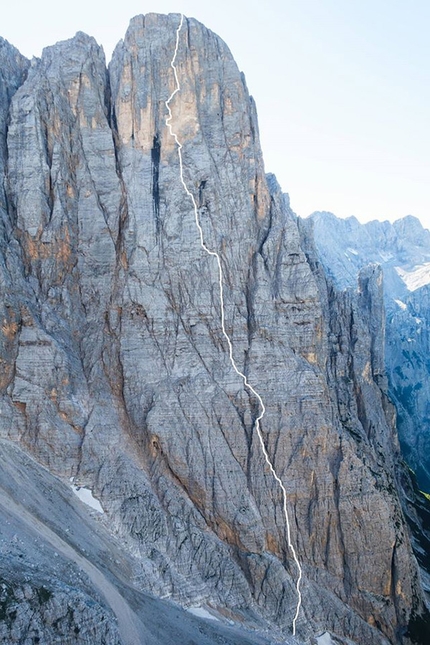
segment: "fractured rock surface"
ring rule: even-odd
[[[171,65],[180,15],[135,17],[106,70],[102,49],[85,33],[49,48],[31,66],[6,44],[0,51],[7,62],[1,97],[4,197],[1,203],[1,328],[0,436],[14,442],[54,474],[90,488],[105,510],[110,527],[133,560],[137,605],[139,589],[189,605],[211,607],[227,619],[289,642],[297,601],[297,569],[288,546],[281,491],[264,460],[254,426],[260,407],[232,367],[221,325],[219,274],[215,259],[202,250],[192,204],[180,181],[178,149],[166,126],[166,101],[176,87]],[[362,274],[360,293],[339,294],[329,283],[317,260],[311,237],[302,233],[274,177],[264,175],[255,105],[226,45],[196,20],[186,18],[180,35],[176,63],[181,88],[172,101],[172,126],[183,146],[184,181],[196,200],[206,246],[220,255],[223,279],[225,326],[232,342],[235,363],[264,400],[263,435],[275,469],[286,487],[291,536],[303,568],[302,603],[295,641],[308,643],[327,630],[342,643],[412,643],[406,632],[412,617],[423,615],[423,593],[397,493],[394,472],[398,455],[393,411],[387,399],[383,357],[381,277],[376,269]],[[94,642],[127,642],[132,637],[113,622],[108,635],[96,634]],[[230,634],[225,642],[248,642]],[[112,594],[125,595],[116,582]]]
[[[360,269],[370,263],[378,263],[383,269],[386,339],[385,365],[389,381],[389,393],[396,406],[399,435],[403,453],[410,467],[415,471],[420,487],[426,491],[430,490],[429,428],[430,368],[428,359],[430,331],[430,232],[422,227],[418,219],[408,216],[393,223],[373,221],[362,225],[353,217],[343,221],[330,213],[322,212],[313,214],[304,226],[312,225],[320,260],[339,288],[355,287]]]

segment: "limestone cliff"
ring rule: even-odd
[[[311,239],[301,231],[273,176],[265,177],[254,103],[225,43],[195,20],[186,19],[179,35],[176,65],[180,88],[171,103],[173,128],[182,144],[184,182],[195,198],[206,246],[219,255],[223,281],[225,328],[232,343],[234,362],[263,399],[265,411],[261,427],[268,454],[285,487],[292,538],[303,570],[302,601],[295,639],[290,633],[297,604],[298,569],[287,546],[287,531],[281,489],[265,461],[255,428],[261,407],[232,366],[222,329],[218,263],[202,249],[192,203],[181,182],[177,144],[166,126],[166,102],[176,87],[172,63],[180,15],[134,17],[124,40],[117,47],[107,71],[102,49],[85,33],[49,48],[30,67],[9,47],[1,49],[11,76],[2,79],[2,142],[5,183],[1,229],[2,359],[0,435],[28,452],[53,475],[90,488],[105,510],[108,526],[132,562],[134,594],[118,580],[127,573],[108,573],[114,591],[85,622],[116,614],[107,633],[96,631],[93,642],[134,642],[124,625],[123,601],[139,611],[142,590],[188,605],[210,607],[221,618],[256,630],[246,642],[244,634],[222,632],[225,643],[266,642],[256,631],[264,630],[272,642],[311,643],[327,630],[339,643],[413,643],[409,626],[424,616],[422,588],[395,487],[393,471],[397,448],[392,410],[386,398],[382,350],[380,277],[376,269],[362,276],[359,294],[339,294],[331,287],[316,260]],[[104,564],[89,554],[85,566],[95,577]],[[49,593],[56,593],[55,580],[69,584],[61,567],[51,577]],[[79,589],[82,611],[93,584]],[[8,639],[14,628],[14,608],[8,615]],[[162,642],[146,632],[142,642]]]
[[[397,422],[402,451],[410,466],[415,472],[420,486],[423,490],[430,491],[429,414],[428,403],[430,396],[430,369],[428,360],[430,325],[429,290],[430,281],[430,232],[424,228],[416,217],[408,216],[393,223],[375,221],[361,224],[353,217],[343,220],[327,212],[319,212],[310,216],[320,260],[338,288],[355,287],[360,269],[370,263],[378,263],[383,269],[386,339],[385,365],[389,381],[389,393],[397,408]]]

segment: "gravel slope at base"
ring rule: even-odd
[[[74,589],[100,604],[118,632],[122,645],[168,645],[194,643],[201,645],[267,645],[273,641],[261,635],[198,617],[169,602],[154,598],[134,588],[127,578],[131,576],[132,562],[101,523],[91,516],[96,512],[86,508],[66,485],[32,460],[12,443],[0,441],[0,459],[2,463],[0,474],[0,526],[1,578],[12,585],[27,584],[46,589],[48,594],[59,585]],[[85,642],[78,639],[66,642]]]

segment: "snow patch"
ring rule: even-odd
[[[378,253],[384,262],[388,262],[390,260],[394,257],[393,254],[381,251]]]
[[[218,621],[219,619],[212,614],[207,610],[202,607],[191,607],[186,610],[188,611],[192,614],[198,617],[206,619]]]
[[[400,267],[395,267],[396,271],[407,287],[409,291],[414,291],[425,285],[430,284],[430,262],[420,265],[416,267],[410,271],[406,271]]]
[[[323,634],[315,638],[318,644],[319,645],[335,645],[334,641],[332,640],[330,635],[328,632],[324,632]]]
[[[93,495],[91,490],[87,488],[77,486],[72,484],[71,486],[74,493],[78,496],[80,500],[93,509],[101,513],[105,513],[100,503]]]
[[[404,311],[408,308],[407,307],[406,303],[402,302],[401,300],[395,299],[396,304]]]

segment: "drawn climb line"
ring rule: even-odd
[[[298,559],[297,554],[291,539],[290,524],[287,507],[287,491],[281,479],[277,474],[271,461],[264,443],[260,423],[266,411],[263,401],[260,395],[248,381],[246,375],[239,370],[233,356],[233,349],[231,340],[225,328],[225,317],[223,273],[219,254],[206,246],[204,239],[203,230],[200,223],[197,204],[194,196],[188,188],[184,180],[183,171],[182,145],[172,127],[171,122],[173,118],[170,102],[181,89],[175,63],[179,46],[179,35],[183,25],[185,15],[181,14],[181,20],[176,32],[176,43],[174,55],[170,65],[173,70],[176,87],[165,104],[169,114],[165,121],[170,133],[177,145],[180,170],[180,179],[185,191],[190,198],[194,207],[195,222],[199,232],[201,246],[207,254],[215,258],[218,266],[218,278],[221,308],[221,329],[228,346],[230,362],[234,370],[243,381],[246,388],[258,401],[261,410],[255,422],[255,426],[264,457],[272,475],[282,490],[283,500],[283,508],[287,530],[287,542],[299,573],[296,585],[298,599],[296,611],[293,621],[293,636],[296,632],[296,625],[302,602],[302,596],[300,588],[302,577],[302,569]]]

